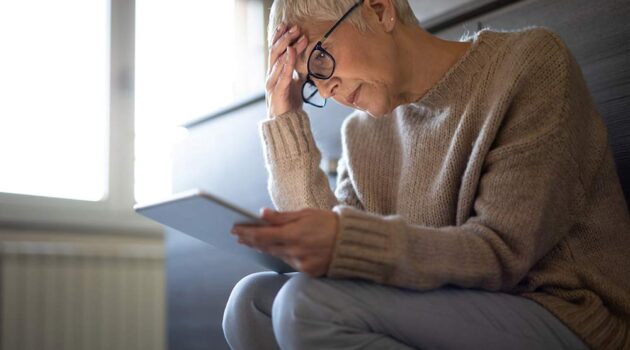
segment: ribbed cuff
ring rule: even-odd
[[[263,142],[264,152],[267,163],[280,163],[289,160],[302,157],[303,155],[317,150],[315,142],[311,130],[309,116],[302,110],[297,111],[291,111],[276,117],[259,122],[260,135]]]
[[[340,204],[331,209],[338,214],[339,222],[339,227],[331,264],[327,273],[327,277],[338,278],[359,277],[379,283],[385,283],[392,274],[396,266],[397,255],[402,251],[400,244],[402,235],[403,223],[398,216],[392,216],[384,217],[362,211],[356,208]]]

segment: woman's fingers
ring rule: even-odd
[[[285,63],[286,57],[286,53],[281,55],[278,59],[274,64],[268,77],[267,76],[266,88],[269,92],[273,91],[277,83],[278,78],[286,65]]]
[[[278,71],[276,66],[286,63],[286,59],[288,48],[278,57],[278,58],[272,67],[270,74],[267,80],[268,81],[267,88],[272,88],[275,86],[277,78],[274,74],[274,71]],[[295,44],[289,47],[293,47],[295,50],[296,57],[302,53],[306,48],[308,44],[308,40],[306,40],[306,36],[302,35]],[[290,68],[295,70],[295,62]]]
[[[291,82],[293,78],[293,73],[296,59],[295,48],[288,46],[286,54],[286,60],[285,65],[280,75],[279,75],[277,83],[275,89],[278,92],[285,92],[288,97],[288,89]]]
[[[272,38],[272,46],[274,45],[281,36],[283,34],[287,31],[287,27],[285,23],[280,23],[276,29]]]
[[[269,111],[270,118],[301,107],[302,100],[296,90],[299,81],[294,82],[294,73],[296,69],[297,55],[301,54],[308,45],[308,41],[305,35],[302,35],[300,29],[297,25],[287,26],[280,26],[274,35],[272,40],[273,44],[269,52],[269,66],[266,84],[266,100]]]
[[[263,251],[267,253],[275,256],[280,257],[290,258],[290,256],[287,251],[287,246],[283,244],[272,244],[274,245],[270,245],[263,248]]]
[[[301,53],[306,47],[307,43],[305,36],[302,36],[298,42],[294,45],[287,47],[286,52],[286,59],[285,66],[282,72],[279,76],[278,81],[276,85],[276,89],[288,89],[289,86],[293,79],[293,73],[295,69],[297,61],[297,55]]]
[[[296,25],[287,31],[273,44],[269,54],[269,60],[268,60],[270,67],[274,64],[279,56],[285,51],[287,47],[299,37],[300,31],[298,26]]]

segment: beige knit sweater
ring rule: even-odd
[[[313,139],[308,117],[302,110],[262,121],[259,125],[269,177],[269,191],[277,210],[296,210],[307,207],[335,210],[341,220],[328,277],[352,277],[424,291],[449,285],[515,294],[530,298],[547,308],[594,349],[630,349],[630,218],[609,146],[606,128],[583,79],[581,71],[570,52],[556,34],[542,27],[511,32],[481,31],[473,35],[471,49],[417,102],[397,107],[389,116],[377,120],[358,110],[344,121],[342,129],[343,152],[334,193],[319,166],[321,155]]]

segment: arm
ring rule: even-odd
[[[321,154],[315,143],[312,133],[308,116],[304,111],[289,112],[272,119],[265,120],[260,123],[260,130],[266,166],[269,174],[268,185],[268,190],[276,209],[283,211],[293,211],[305,208],[331,209],[336,205],[341,203],[362,208],[354,192],[343,157],[340,161],[338,168],[337,186],[334,194],[330,187],[327,177],[320,167]]]
[[[347,164],[346,156],[346,152],[344,149],[344,153],[338,163],[337,170],[337,180],[335,192],[335,195],[339,202],[339,204],[344,204],[344,205],[356,208],[360,210],[365,210],[362,204],[355,191],[350,178],[349,171]],[[345,132],[345,128],[341,129]]]
[[[516,286],[537,261],[550,251],[569,231],[572,220],[579,209],[582,187],[575,175],[575,163],[566,150],[566,132],[559,126],[543,140],[527,151],[502,154],[500,158],[489,157],[480,182],[474,206],[474,215],[464,225],[435,228],[408,224],[396,215],[384,217],[342,205],[336,206],[333,210],[339,214],[340,224],[335,252],[328,273],[329,277],[361,277],[380,283],[425,290],[438,288],[447,284],[468,288],[480,288],[488,290],[508,290]]]

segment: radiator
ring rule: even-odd
[[[0,342],[2,350],[106,350],[154,350],[165,349],[165,313],[163,245],[124,244],[107,242],[25,242],[0,242]]]

